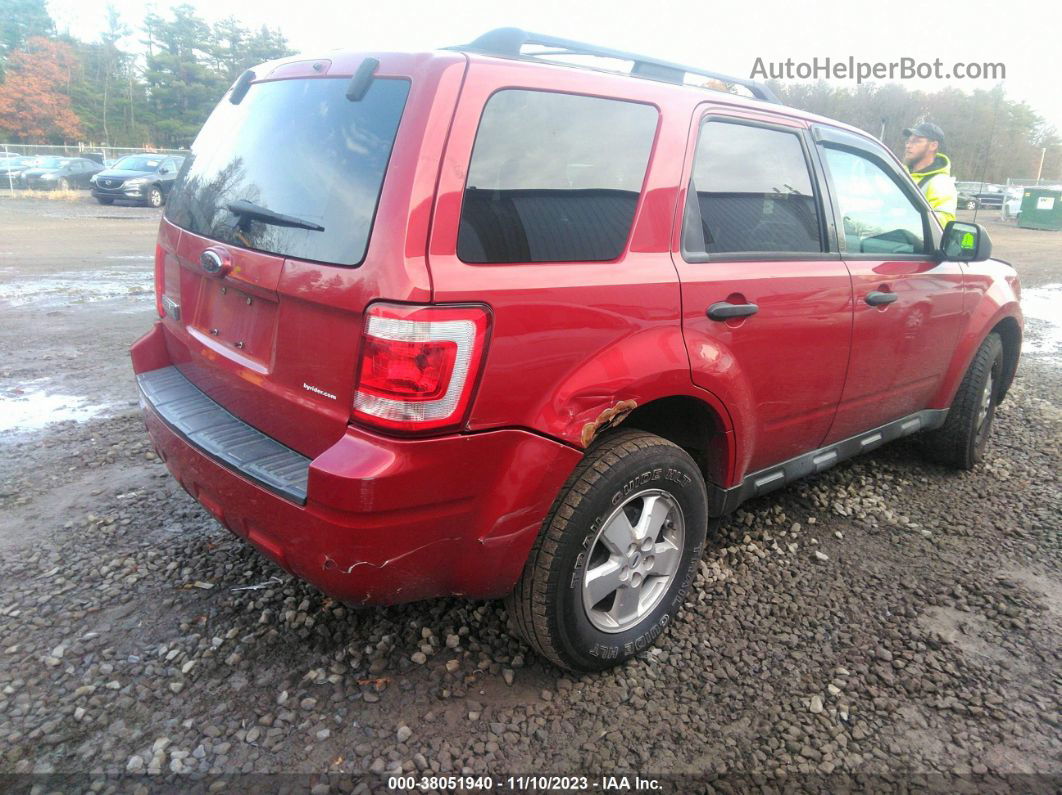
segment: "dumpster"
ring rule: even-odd
[[[1043,188],[1031,187],[1024,191],[1018,226],[1025,228],[1047,230],[1062,230],[1062,190],[1055,188]]]

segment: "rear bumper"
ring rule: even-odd
[[[526,557],[557,492],[582,456],[579,451],[529,432],[509,430],[398,441],[352,427],[330,448],[308,464],[304,504],[274,492],[170,423],[142,391],[144,419],[157,452],[183,487],[231,531],[243,537],[284,568],[339,599],[358,604],[389,604],[446,595],[493,599],[510,591],[521,573]],[[131,349],[137,375],[172,366],[165,349],[162,327],[158,324]]]

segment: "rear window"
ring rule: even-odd
[[[238,106],[224,99],[207,120],[184,164],[165,216],[179,227],[215,240],[289,257],[340,265],[358,265],[364,258],[383,180],[410,83],[401,79],[375,79],[361,101],[353,102],[344,97],[349,79],[320,78],[275,81],[253,85]],[[325,228],[321,231],[279,226],[255,220],[239,225],[240,218],[227,209],[228,204],[241,201],[253,203],[274,212]]]
[[[658,121],[656,108],[631,102],[568,94],[512,89],[495,93],[485,106],[473,150],[463,202],[457,252],[461,260],[472,263],[603,261],[614,260],[622,253],[631,228]]]

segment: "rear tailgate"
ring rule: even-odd
[[[306,456],[316,456],[340,438],[349,422],[364,309],[373,300],[430,301],[430,281],[424,256],[428,213],[437,166],[450,114],[464,67],[463,56],[376,56],[381,63],[364,98],[354,102],[344,96],[352,74],[365,56],[282,64],[272,74],[283,78],[256,81],[238,105],[224,98],[199,135],[172,194],[160,229],[156,268],[156,285],[171,360],[194,385],[238,418]],[[279,224],[257,215],[246,216],[240,201],[288,217]],[[293,217],[313,228],[288,225]]]

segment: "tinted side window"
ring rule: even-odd
[[[485,106],[473,150],[463,202],[457,250],[461,260],[474,263],[605,261],[617,258],[623,250],[630,231],[657,124],[658,112],[651,106],[622,101],[556,93],[524,90],[504,90],[493,95]]]
[[[683,235],[685,251],[692,253],[764,252],[817,252],[822,250],[817,204],[803,148],[797,134],[778,130],[727,122],[710,121],[702,125],[696,150]]]
[[[923,217],[921,212],[884,170],[872,160],[850,151],[826,147],[824,152],[837,201],[843,220],[845,251],[856,253],[918,254],[925,252]]]

